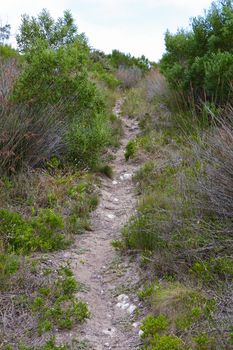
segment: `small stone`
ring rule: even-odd
[[[109,343],[105,343],[104,346],[105,347],[109,347],[111,345]]]
[[[114,219],[116,216],[113,214],[109,214],[106,216],[110,219]]]
[[[119,199],[117,198],[112,199],[115,201],[113,202],[119,202]]]
[[[130,306],[130,304],[128,303],[122,303],[121,309],[122,308],[124,310],[128,309]]]
[[[129,300],[129,298],[126,294],[122,294],[118,296],[117,299],[119,302],[125,301],[123,302],[125,302]]]
[[[142,324],[139,322],[135,322],[131,325],[135,328],[137,328]]]
[[[122,181],[127,180],[131,180],[133,175],[128,173],[121,175],[120,178]]]
[[[117,185],[119,183],[115,180],[113,181],[112,182],[113,185]]]
[[[139,337],[142,337],[144,333],[142,330],[139,330],[139,331],[138,335],[139,333]]]
[[[134,311],[138,308],[134,305],[132,304],[128,307],[127,311],[130,315],[134,313]]]

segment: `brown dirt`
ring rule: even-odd
[[[120,238],[120,231],[134,211],[136,201],[133,182],[130,177],[136,170],[138,166],[133,161],[126,162],[124,156],[125,147],[128,141],[136,136],[138,129],[137,120],[124,117],[122,121],[124,132],[120,146],[116,153],[112,166],[114,170],[114,179],[102,178],[100,203],[92,218],[92,231],[78,237],[74,246],[68,255],[74,273],[78,281],[84,284],[83,291],[78,293],[79,297],[87,302],[92,316],[81,326],[67,333],[57,335],[58,340],[66,342],[75,337],[88,342],[86,349],[104,350],[109,349],[125,350],[130,349],[138,349],[140,341],[138,325],[133,324],[138,320],[137,311],[131,314],[117,306],[118,301],[117,297],[122,294],[127,294],[130,305],[140,306],[135,290],[139,285],[139,274],[135,263],[128,257],[122,257],[111,245],[111,241]],[[113,112],[119,117],[123,100],[118,100]]]

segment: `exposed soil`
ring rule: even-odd
[[[139,275],[136,264],[128,257],[123,257],[111,246],[111,241],[120,238],[121,229],[135,210],[136,201],[132,179],[132,174],[137,170],[137,164],[130,161],[126,162],[124,156],[125,147],[128,141],[136,136],[138,132],[138,125],[136,120],[126,117],[122,119],[124,132],[120,147],[115,154],[115,158],[111,164],[114,170],[114,179],[102,178],[100,203],[92,218],[92,230],[77,238],[76,244],[68,254],[70,259],[72,269],[76,277],[84,286],[83,291],[78,293],[78,296],[89,304],[91,316],[86,323],[69,333],[59,334],[58,339],[66,342],[79,334],[79,339],[87,341],[89,345],[84,348],[97,350],[108,349],[126,350],[131,349],[138,349],[140,341],[139,332],[139,325],[134,321],[138,321],[137,309],[133,308],[140,306],[135,291],[139,285]],[[113,112],[119,117],[123,100],[118,100]]]

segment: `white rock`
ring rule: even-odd
[[[139,333],[139,337],[143,337],[141,336],[145,333],[141,330],[140,329],[138,335]]]
[[[137,328],[142,324],[139,322],[135,322],[131,325],[135,328]]]
[[[123,310],[125,310],[129,308],[130,304],[125,302],[126,301],[120,302],[115,305]]]
[[[112,181],[113,186],[114,185],[117,185],[118,183],[118,182],[114,180],[115,181]]]
[[[120,178],[122,181],[127,180],[133,179],[132,178],[132,174],[130,173],[126,173],[122,175],[121,174]]]
[[[128,307],[127,311],[130,315],[133,314],[133,313],[136,309],[137,307],[135,305],[132,304]]]
[[[112,199],[115,201],[113,202],[119,202],[119,199],[117,198]]]
[[[107,217],[110,219],[114,219],[116,216],[113,214],[107,214]]]
[[[130,306],[130,304],[128,303],[122,303],[121,309],[122,308],[123,310],[127,310]]]
[[[129,299],[129,298],[126,294],[122,294],[118,296],[117,299],[119,302],[125,301],[126,303]]]

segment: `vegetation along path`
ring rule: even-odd
[[[93,348],[97,350],[106,349],[137,349],[139,341],[139,324],[135,321],[135,317],[138,304],[137,296],[130,297],[130,290],[136,287],[138,280],[138,274],[135,267],[128,257],[123,261],[111,245],[112,240],[119,238],[121,229],[135,210],[135,200],[132,176],[137,167],[136,165],[125,161],[124,152],[127,142],[134,137],[138,132],[138,126],[136,120],[125,117],[123,121],[124,136],[121,141],[121,144],[115,155],[112,165],[114,169],[114,179],[103,178],[102,183],[102,192],[100,204],[93,217],[92,231],[83,235],[81,239],[77,241],[77,246],[82,247],[82,254],[78,255],[74,253],[72,261],[71,259],[72,268],[77,279],[85,285],[82,292],[77,293],[88,302],[91,314],[90,318],[86,323],[79,331],[83,340],[87,340]],[[121,106],[124,100],[118,100],[114,109],[114,113],[120,118]],[[75,330],[68,336],[72,338],[75,334]],[[65,334],[65,342],[70,341]]]

